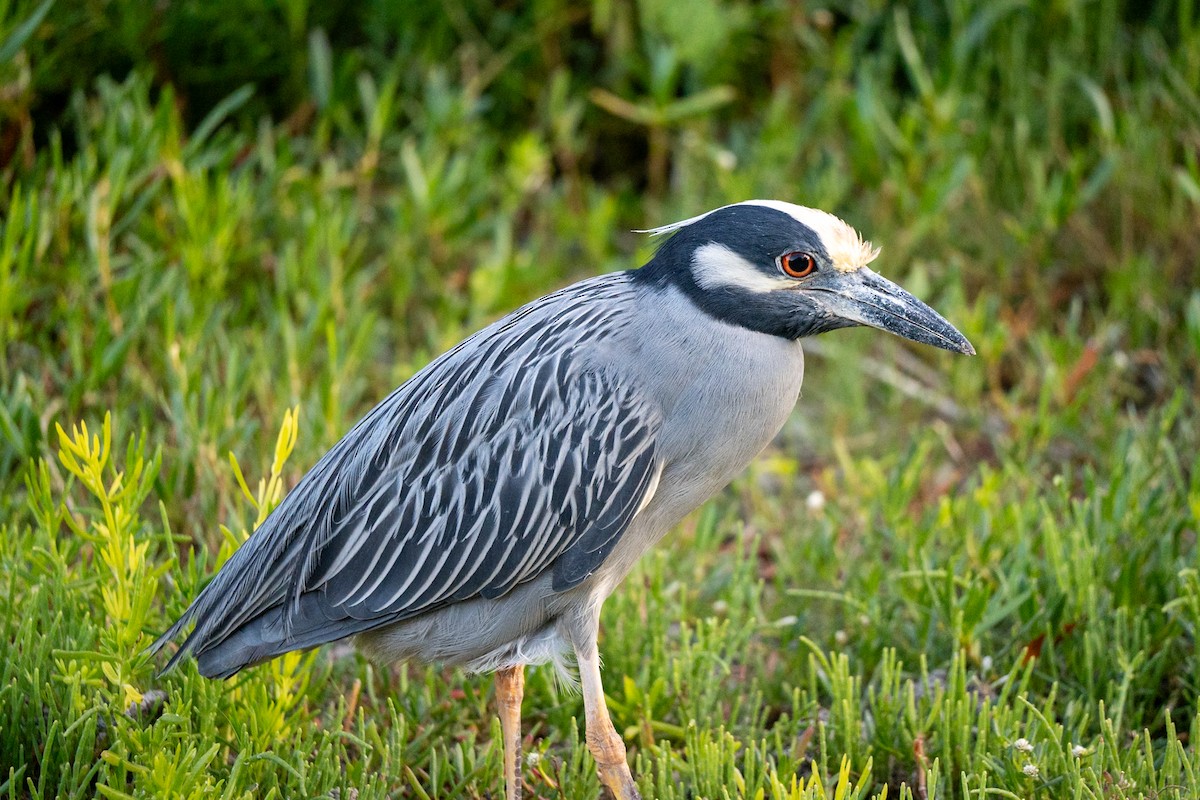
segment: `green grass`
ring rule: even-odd
[[[779,440],[736,482],[651,553],[605,605],[601,643],[608,699],[645,797],[1200,798],[1200,138],[1200,12],[1188,1],[1141,8],[1120,2],[832,4],[827,11],[748,3],[639,3],[439,4],[428,9],[372,2],[344,15],[304,4],[0,3],[0,643],[0,797],[498,797],[504,784],[489,680],[435,667],[369,664],[341,645],[263,665],[224,683],[200,679],[190,661],[163,679],[141,654],[293,482],[379,398],[464,335],[529,299],[573,279],[643,263],[654,244],[629,232],[750,196],[777,197],[839,212],[884,248],[878,268],[942,311],[979,349],[974,360],[908,346],[872,331],[842,331],[812,341],[803,398]],[[582,738],[582,699],[533,670],[525,703],[526,779],[533,796],[595,798],[600,788]]]

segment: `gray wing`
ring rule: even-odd
[[[195,600],[183,617],[152,646],[156,651],[193,618],[198,623],[167,669],[191,648],[205,667],[205,657],[243,629],[254,631],[248,659],[211,658],[216,674],[231,674],[246,665],[291,650],[314,646],[472,597],[499,598],[519,584],[552,570],[555,591],[576,585],[601,564],[641,506],[656,470],[655,439],[660,414],[636,389],[584,356],[588,348],[617,333],[628,291],[617,276],[580,284],[536,302],[471,338],[430,365],[375,408],[308,473]]]

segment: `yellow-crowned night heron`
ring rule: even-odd
[[[596,642],[601,605],[642,554],[689,513],[730,482],[778,432],[797,400],[803,375],[802,338],[862,324],[945,349],[972,354],[971,344],[939,314],[866,267],[878,253],[844,222],[827,213],[777,201],[749,201],[648,232],[673,235],[642,269],[591,278],[534,301],[460,343],[403,384],[366,416],[310,470],[153,647],[156,651],[194,620],[194,627],[167,667],[191,651],[205,676],[222,677],[286,652],[356,636],[358,645],[377,660],[437,662],[495,674],[509,800],[520,795],[520,713],[524,665],[561,661],[573,651],[586,707],[586,738],[603,783],[619,799],[637,797],[624,746],[607,715]]]

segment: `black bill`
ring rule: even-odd
[[[852,272],[840,273],[833,284],[822,288],[821,302],[830,313],[848,321],[886,331],[910,340],[969,355],[975,355],[975,350],[968,340],[943,317],[927,305],[899,286],[866,268]]]

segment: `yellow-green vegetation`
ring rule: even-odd
[[[493,798],[503,789],[499,727],[489,710],[490,681],[435,667],[369,664],[340,644],[251,669],[224,683],[201,679],[190,661],[163,678],[142,652],[305,469],[378,399],[467,332],[570,279],[642,264],[655,244],[631,233],[748,197],[773,197],[837,212],[884,249],[875,266],[942,311],[979,349],[971,360],[864,331],[840,331],[812,342],[803,399],[784,434],[753,468],[650,555],[605,606],[602,635],[609,703],[647,798],[1099,798],[1200,796],[1200,267],[1200,9],[1192,2],[926,0],[912,4],[856,0],[816,4],[722,0],[542,0],[532,3],[91,2],[0,0],[0,797]],[[525,698],[526,782],[533,796],[595,798],[599,786],[582,738],[582,699],[535,669]]]

